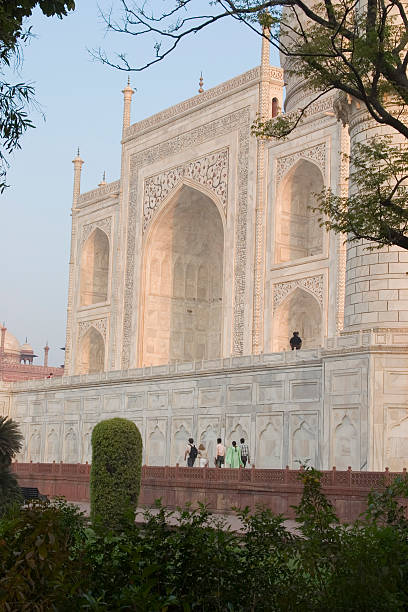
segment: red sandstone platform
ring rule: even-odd
[[[215,512],[226,513],[234,507],[243,507],[248,506],[253,510],[259,505],[264,505],[288,518],[293,518],[294,514],[292,506],[299,503],[303,487],[299,479],[299,471],[287,469],[231,469],[142,466],[142,483],[139,506],[151,506],[157,498],[161,498],[163,504],[171,508],[182,506],[189,502],[193,503],[202,502],[208,504],[209,508]],[[90,464],[41,463],[20,463],[14,462],[12,468],[22,486],[35,486],[43,493],[51,496],[65,496],[68,501],[89,502]],[[343,521],[354,521],[365,509],[368,492],[373,489],[381,489],[401,473],[381,472],[369,472],[339,471],[334,468],[329,471],[323,471],[322,481],[324,493],[335,506],[339,518]]]

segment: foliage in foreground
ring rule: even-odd
[[[93,522],[97,520],[113,528],[117,525],[122,525],[126,518],[133,523],[140,489],[142,454],[142,438],[137,426],[132,421],[122,418],[114,418],[99,422],[94,428],[92,434],[92,464],[90,478],[91,515]]]
[[[0,416],[0,516],[6,511],[9,506],[22,501],[21,492],[16,478],[10,469],[11,462],[13,458],[21,449],[23,437],[16,422],[9,418],[4,416]]]
[[[33,504],[8,515],[0,521],[0,608],[6,610],[119,610],[185,612],[192,610],[224,612],[230,610],[235,612],[304,611],[403,611],[408,607],[408,525],[397,499],[408,494],[408,479],[400,479],[370,497],[367,511],[363,519],[350,526],[340,525],[331,504],[321,492],[320,473],[313,469],[303,472],[304,493],[300,503],[295,509],[299,529],[293,533],[286,528],[283,517],[261,507],[251,514],[248,509],[236,511],[242,522],[241,532],[231,532],[223,520],[215,517],[202,505],[194,509],[189,507],[173,512],[162,507],[159,502],[154,510],[145,510],[143,524],[124,523],[122,530],[108,531],[99,525],[91,526],[78,510],[62,501]]]

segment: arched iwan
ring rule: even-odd
[[[108,297],[109,257],[109,240],[105,232],[97,228],[88,238],[82,250],[81,256],[80,279],[80,306],[86,306],[105,302]]]
[[[283,182],[277,198],[278,202],[276,220],[276,252],[275,259],[277,263],[286,262],[308,257],[322,253],[324,230],[319,224],[319,213],[311,210],[316,201],[315,194],[320,193],[324,186],[323,177],[321,171],[314,163],[301,159],[288,173]]]
[[[154,222],[146,242],[144,261],[145,278],[144,282],[143,317],[141,336],[141,365],[156,365],[180,361],[189,361],[216,358],[221,355],[222,323],[222,291],[224,244],[224,234],[222,218],[216,205],[209,196],[191,186],[183,185]]]
[[[322,346],[322,314],[320,306],[317,300],[309,293],[297,287],[280,305],[274,316],[273,327],[273,351],[283,351],[290,350],[289,340],[294,331],[298,331],[302,341],[302,348],[314,348]]]
[[[102,336],[94,327],[90,327],[80,342],[78,359],[77,374],[97,373],[98,372],[104,371],[105,353],[105,344]]]

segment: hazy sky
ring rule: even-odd
[[[32,117],[37,128],[24,135],[22,150],[15,154],[8,177],[10,187],[0,198],[0,258],[1,263],[0,294],[0,319],[22,344],[27,336],[39,358],[34,363],[42,364],[44,343],[48,340],[50,347],[50,365],[61,365],[65,354],[58,348],[65,345],[66,308],[70,235],[70,210],[72,199],[72,160],[78,146],[85,162],[82,173],[81,192],[97,187],[105,169],[108,181],[119,179],[122,112],[122,90],[127,80],[127,74],[107,67],[93,60],[88,50],[102,46],[109,50],[127,50],[130,60],[139,65],[152,56],[152,40],[128,39],[122,35],[107,35],[95,0],[77,0],[77,10],[62,20],[48,19],[37,13],[32,21],[33,29],[37,36],[25,51],[22,72],[15,78],[33,82],[36,88],[36,97],[45,115],[45,122],[35,110]],[[210,88],[259,64],[261,38],[232,19],[211,27],[188,40],[164,61],[142,72],[131,74],[131,85],[138,90],[133,97],[132,123],[196,94],[201,69],[204,77],[204,89]],[[168,6],[167,0],[151,0],[158,6]],[[196,4],[206,6],[205,2],[197,0]],[[272,55],[272,62],[278,64],[277,58]],[[98,2],[104,6],[109,6],[108,2]]]

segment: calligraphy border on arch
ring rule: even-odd
[[[247,208],[249,143],[250,133],[250,107],[245,107],[186,132],[132,155],[130,159],[130,186],[128,210],[124,307],[123,319],[121,368],[129,369],[134,291],[136,235],[138,208],[138,176],[140,168],[233,131],[238,130],[238,191],[237,214],[235,225],[234,273],[233,342],[233,354],[238,355],[243,354],[244,320],[246,284],[247,244]]]
[[[273,311],[275,312],[282,302],[297,288],[304,289],[315,296],[321,307],[323,304],[323,274],[289,281],[275,283],[273,286]]]

